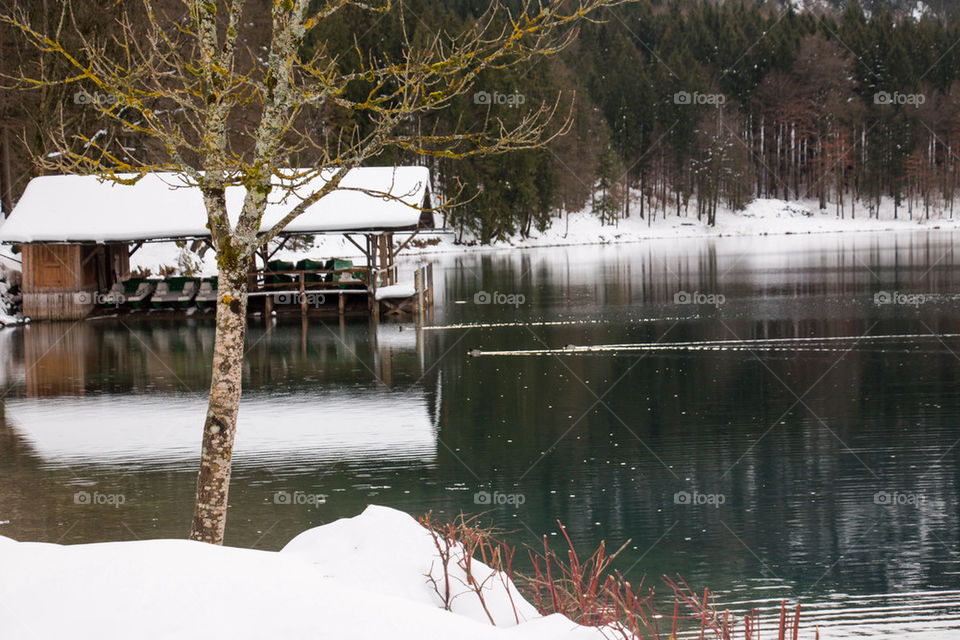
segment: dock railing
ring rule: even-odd
[[[311,303],[311,296],[337,296],[339,312],[343,315],[345,308],[345,295],[372,295],[379,275],[377,269],[365,265],[339,269],[279,270],[259,269],[251,274],[251,290],[249,295],[256,297],[262,296],[266,298],[265,306],[268,314],[273,311],[274,298],[288,294],[294,296],[304,314]],[[338,281],[332,281],[334,276],[339,276]],[[269,281],[274,278],[280,281]]]
[[[364,265],[338,269],[297,269],[281,270],[259,269],[250,273],[249,288],[251,297],[265,297],[265,311],[270,315],[279,296],[291,296],[290,300],[280,302],[298,302],[302,312],[306,313],[313,300],[312,296],[337,296],[340,315],[345,311],[345,297],[351,295],[366,295],[370,312],[375,317],[379,317],[378,289],[394,284],[396,280],[397,265],[391,264],[385,267]],[[420,264],[414,272],[416,309],[407,308],[416,314],[417,322],[422,323],[425,311],[431,309],[433,302],[433,264]],[[334,282],[333,276],[339,276]]]

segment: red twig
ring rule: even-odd
[[[626,547],[629,541],[609,555],[603,542],[589,557],[580,557],[566,528],[558,522],[567,549],[561,557],[550,549],[548,538],[544,536],[542,551],[528,550],[532,570],[530,575],[514,575],[513,549],[495,538],[492,530],[479,527],[473,518],[468,520],[461,515],[453,524],[440,525],[430,519],[429,514],[420,521],[430,531],[443,567],[443,576],[434,579],[432,568],[429,577],[446,608],[450,608],[452,600],[462,594],[452,594],[449,563],[454,560],[466,576],[465,587],[477,596],[491,624],[496,624],[486,602],[484,591],[491,580],[498,579],[506,590],[516,622],[520,622],[518,609],[512,594],[514,582],[542,615],[561,613],[579,624],[597,627],[624,640],[664,640],[660,633],[661,616],[656,612],[653,588],[632,587],[619,572],[611,570],[611,563]],[[761,640],[760,612],[754,609],[743,615],[742,621],[731,611],[718,612],[710,602],[710,591],[706,588],[700,596],[680,577],[663,576],[663,582],[673,593],[674,604],[669,626],[671,640],[698,622],[700,639],[735,640],[742,626],[744,640]],[[781,601],[777,631],[777,640],[799,640],[801,606],[797,604],[792,616],[788,614],[786,601]],[[475,557],[493,570],[487,577],[476,575]]]

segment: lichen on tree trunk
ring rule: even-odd
[[[201,462],[197,485],[197,494],[190,534],[190,539],[222,545],[224,535],[233,450],[241,390],[247,303],[247,276],[249,260],[241,260],[229,269],[221,268],[218,278],[218,295],[216,313],[216,332],[213,360],[213,367],[208,406],[203,432]]]

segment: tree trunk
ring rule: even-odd
[[[13,190],[8,127],[0,125],[0,206],[3,210],[4,217],[9,216],[13,208]]]
[[[211,382],[208,409],[204,425],[201,462],[197,485],[197,496],[189,539],[222,545],[224,535],[233,450],[241,388],[245,333],[246,325],[248,260],[240,260],[228,269],[222,265],[218,277],[218,298],[216,310],[216,329]]]
[[[641,169],[639,180],[639,198],[640,210],[639,215],[642,220],[645,216],[644,202],[645,203],[644,197],[645,181],[645,171]]]

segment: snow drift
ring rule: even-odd
[[[22,302],[21,289],[22,275],[19,261],[9,252],[8,248],[0,248],[0,326],[14,324],[19,324],[23,322],[22,313]]]
[[[344,640],[447,638],[485,640],[503,638],[599,640],[605,637],[599,629],[578,626],[562,615],[540,616],[507,579],[486,581],[484,598],[497,626],[492,626],[456,565],[449,565],[455,597],[448,612],[427,575],[441,576],[440,560],[430,534],[410,516],[390,508],[370,506],[359,516],[312,529],[296,537],[280,553],[216,546],[184,540],[158,540],[75,545],[21,542],[0,536],[0,637],[9,640],[66,637],[76,640],[181,639],[220,637],[235,639],[287,638],[333,638]],[[488,570],[474,561],[475,569]]]

